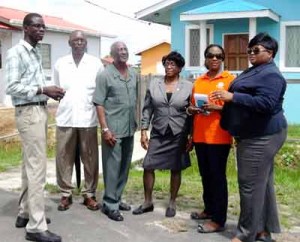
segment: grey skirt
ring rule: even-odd
[[[152,129],[150,137],[148,150],[146,155],[143,161],[143,168],[146,169],[174,170],[175,171],[183,170],[191,165],[190,160],[189,153],[185,151],[186,149],[187,137],[186,133],[180,133],[174,136],[170,128],[169,128],[164,136],[160,135],[155,129]]]

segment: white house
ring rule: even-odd
[[[88,41],[87,52],[90,54],[100,58],[101,54],[101,38],[106,37],[113,38],[117,36],[105,34],[89,28],[78,25],[57,17],[42,15],[44,19],[47,28],[45,36],[41,43],[41,47],[43,63],[43,67],[47,76],[47,80],[51,80],[51,72],[55,62],[58,58],[67,54],[71,51],[68,42],[69,34],[74,30],[81,30],[85,32]],[[0,6],[0,106],[10,106],[11,104],[10,97],[6,96],[5,93],[4,72],[5,60],[7,50],[19,42],[19,40],[23,38],[22,23],[24,16],[28,13],[21,10],[13,9]]]

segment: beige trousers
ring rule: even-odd
[[[80,157],[83,164],[85,180],[81,195],[91,197],[95,196],[96,191],[98,183],[99,172],[98,153],[97,127],[84,128],[62,127],[57,127],[56,131],[57,145],[56,167],[57,177],[57,183],[61,191],[61,195],[67,197],[71,196],[74,187],[72,183],[72,176],[75,159],[76,148],[78,142],[80,149]]]
[[[17,128],[20,134],[22,145],[22,156],[23,160],[22,165],[22,179],[21,194],[19,204],[19,216],[30,219],[26,227],[26,231],[34,233],[37,232],[47,231],[47,226],[45,216],[44,188],[45,184],[47,159],[46,154],[47,130],[47,108],[43,106],[25,106],[23,107],[16,107],[15,111],[16,123]]]

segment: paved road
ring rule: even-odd
[[[125,222],[115,222],[109,219],[99,211],[94,212],[87,209],[81,204],[82,200],[80,197],[76,197],[72,206],[68,211],[60,212],[56,209],[59,198],[58,195],[52,196],[46,198],[46,206],[47,216],[51,218],[52,222],[49,226],[49,230],[57,233],[61,235],[64,242],[94,242],[98,241],[105,242],[155,242],[189,242],[193,241],[210,242],[222,242],[229,241],[233,233],[235,225],[230,223],[226,232],[214,234],[200,234],[196,232],[197,223],[190,220],[188,214],[178,212],[175,218],[168,219],[164,217],[164,208],[155,208],[155,212],[137,216],[132,215],[131,212],[124,212]],[[25,234],[24,229],[18,229],[14,227],[15,220],[17,212],[18,193],[0,190],[0,242],[22,242],[27,241],[23,238]]]

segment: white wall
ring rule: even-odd
[[[3,79],[4,77],[4,70],[6,54],[6,51],[13,46],[18,43],[21,38],[23,38],[23,33],[20,31],[14,31],[8,32],[0,35],[1,42],[2,46],[2,69],[0,69],[0,105],[11,106],[10,97],[5,95],[5,84]],[[44,39],[41,43],[51,44],[51,68],[53,68],[56,61],[59,58],[70,53],[70,48],[68,44],[69,33],[46,32]],[[88,49],[88,53],[97,57],[100,58],[101,54],[101,41],[99,37],[91,37],[87,37],[88,44],[87,49]],[[51,74],[52,70],[44,70],[48,80],[51,78]]]
[[[2,63],[2,69],[0,69],[0,106],[4,104],[11,106],[11,102],[10,97],[5,95],[5,88],[4,75],[4,71],[6,55],[7,50],[12,47],[12,32],[10,31],[1,31],[0,34],[1,45]]]

